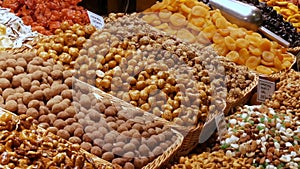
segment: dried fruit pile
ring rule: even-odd
[[[284,1],[266,0],[261,0],[261,2],[266,2],[268,6],[272,6],[274,10],[275,10],[280,14],[282,15],[285,20],[292,23],[295,28],[297,28],[298,33],[300,30],[300,26],[299,22],[300,22],[299,18],[300,16],[300,12],[298,6],[292,3],[293,2]]]
[[[299,37],[300,39],[300,33],[297,32],[297,28],[293,26],[294,25],[290,22],[285,21],[283,16],[275,10],[276,9],[272,7],[267,5],[267,3],[261,2],[257,0],[239,0],[242,2],[248,3],[253,5],[260,9],[262,11],[263,17],[263,21],[262,25],[278,35],[289,42],[290,42],[291,46],[291,47],[295,47],[300,46],[300,42]]]
[[[283,113],[287,111],[291,111],[291,113],[296,115],[297,116],[299,115],[300,111],[300,85],[299,87],[300,81],[300,73],[293,70],[290,70],[290,71],[284,74],[283,75],[280,80],[281,81],[276,84],[276,90],[271,99],[267,100],[266,100],[265,104],[270,107],[274,109]]]
[[[0,7],[0,16],[1,14],[0,23],[0,51],[9,48],[19,48],[23,46],[25,42],[31,41],[38,35],[37,32],[32,31],[30,26],[26,26],[21,19],[7,9],[3,8]]]
[[[26,25],[31,25],[33,30],[46,35],[50,35],[54,33],[55,29],[59,28],[63,21],[68,21],[70,25],[77,23],[83,25],[89,24],[89,19],[86,10],[82,9],[84,8],[76,5],[82,0],[74,0],[70,1],[62,0],[51,0],[53,1],[45,0],[33,0],[29,1],[9,0],[0,0],[0,4],[2,7],[9,8],[18,16],[22,18],[22,19]]]
[[[106,163],[101,164],[89,155],[80,151],[80,146],[77,144],[72,144],[65,142],[67,141],[46,131],[39,129],[34,125],[32,124],[33,118],[23,115],[17,117],[9,113],[3,113],[1,109],[0,124],[0,133],[1,137],[0,144],[0,164],[1,168],[84,168],[88,169],[97,168],[109,169],[113,167],[107,166]]]
[[[191,43],[197,42],[202,44],[205,43],[213,43],[214,48],[219,55],[224,56],[230,60],[238,64],[245,65],[249,68],[263,74],[271,74],[290,67],[294,60],[295,59],[286,52],[287,49],[281,46],[276,42],[264,38],[258,33],[241,28],[227,21],[222,15],[219,10],[211,10],[208,6],[201,2],[195,0],[179,1],[181,0],[171,1],[163,0],[162,2],[158,2],[143,13],[142,18],[148,23],[156,28],[164,31],[169,34],[174,35],[181,39]]]
[[[264,106],[245,106],[244,108],[227,118],[228,128],[228,132],[222,140],[220,145],[217,144],[213,150],[223,149],[228,157],[240,158],[245,157],[251,159],[253,165],[257,167],[268,168],[298,168],[300,160],[299,152],[300,148],[299,144],[300,138],[300,131],[299,118],[287,113],[276,113],[273,109],[269,109]]]

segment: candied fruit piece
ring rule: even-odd
[[[279,70],[282,70],[282,63],[280,59],[279,60],[278,56],[275,56],[274,61],[274,67]]]
[[[226,29],[218,29],[217,32],[221,34],[221,35],[225,37],[225,36],[229,36],[230,34],[230,30],[225,28]]]
[[[212,39],[214,43],[218,44],[219,43],[224,43],[224,38],[221,34],[217,33],[215,33]]]
[[[206,35],[206,37],[210,40],[211,40],[213,36],[216,32],[216,27],[214,25],[210,25],[206,27],[201,31]]]
[[[243,29],[237,28],[231,28],[229,29],[230,31],[230,36],[235,39],[241,38],[245,37],[246,33]]]
[[[240,55],[239,59],[238,64],[245,65],[246,62],[250,55],[249,51],[245,48],[243,48],[239,50],[239,57]]]
[[[174,26],[179,27],[185,26],[187,23],[186,17],[183,15],[179,13],[175,13],[170,16],[170,21]]]
[[[191,32],[186,29],[180,29],[182,30],[178,30],[177,35],[178,38],[183,40],[183,41],[191,43],[195,42],[196,38],[195,37]]]
[[[197,34],[202,30],[200,28],[196,26],[191,23],[188,23],[187,28],[191,29],[191,30],[199,32]]]
[[[262,59],[267,62],[273,62],[274,60],[274,54],[272,52],[268,51],[264,51],[262,54]]]
[[[260,65],[256,67],[256,71],[263,74],[269,75],[273,73],[273,70],[271,68],[261,65]]]
[[[239,59],[239,53],[235,51],[230,51],[226,56],[227,59],[233,62],[237,63]]]
[[[262,59],[261,62],[261,64],[269,67],[273,67],[274,66],[274,62],[273,61],[269,62]]]
[[[153,14],[147,14],[142,17],[143,20],[149,24],[151,24],[153,21],[158,20],[159,20],[158,16],[157,15],[152,13]]]
[[[229,51],[230,50],[226,47],[225,43],[220,43],[222,44],[214,44],[214,48],[218,55],[222,56],[226,56],[226,55]]]
[[[252,34],[253,35],[247,35],[246,34],[245,39],[249,41],[249,43],[255,46],[258,46],[260,44],[261,38],[258,37]]]
[[[155,4],[150,7],[151,10],[154,11],[158,11],[165,8],[166,6],[167,5],[161,2],[159,2]]]
[[[236,46],[239,48],[248,48],[249,44],[249,43],[246,39],[240,38],[236,40]]]
[[[159,12],[158,15],[161,20],[165,21],[169,21],[169,19],[172,14],[173,13],[167,10],[163,10]]]
[[[245,65],[249,68],[255,70],[258,65],[260,65],[261,59],[260,57],[254,56],[250,56],[246,61]]]
[[[187,6],[184,4],[180,4],[180,9],[184,12],[188,14],[191,13],[192,9]]]
[[[155,27],[155,28],[163,30],[161,29],[168,29],[169,28],[168,23],[164,23],[162,24]]]
[[[215,24],[217,28],[219,28],[223,29],[228,27],[229,26],[229,22],[223,17],[219,17],[221,18],[217,18]]]
[[[228,36],[224,38],[224,41],[228,49],[233,51],[234,50],[236,49],[236,43],[234,39],[232,37]]]
[[[198,17],[207,18],[205,17],[209,16],[209,10],[208,9],[201,6],[194,6],[192,9],[191,14],[195,16],[200,16]]]
[[[250,53],[257,56],[261,56],[262,54],[262,53],[261,49],[255,46],[251,45],[250,44],[248,48],[250,52]]]
[[[200,17],[191,17],[190,19],[189,17],[189,22],[196,26],[200,28],[205,24],[205,19]]]
[[[197,38],[198,43],[203,44],[210,44],[211,42],[210,41],[203,32],[200,32],[196,38]]]
[[[259,48],[263,51],[270,51],[272,45],[270,40],[269,42],[269,40],[264,38],[261,42],[260,40]]]

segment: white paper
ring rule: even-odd
[[[257,88],[258,94],[257,101],[259,102],[263,102],[267,99],[271,98],[275,90],[275,82],[270,81],[265,79],[259,78],[259,80]]]
[[[105,25],[103,17],[94,13],[90,11],[87,11],[91,24],[97,28],[98,29],[102,29],[104,26]]]

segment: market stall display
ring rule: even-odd
[[[0,16],[1,14],[0,23],[0,51],[2,51],[6,49],[21,48],[22,46],[26,46],[30,48],[32,47],[29,42],[34,40],[35,37],[38,36],[37,32],[32,31],[30,26],[25,26],[21,18],[12,13],[7,9],[3,8],[0,7]]]
[[[264,168],[298,168],[299,159],[299,129],[300,129],[298,117],[286,112],[284,113],[278,113],[271,109],[264,106],[246,106],[227,118],[228,128],[228,132],[222,140],[221,143],[216,145],[214,150],[223,149],[225,152],[226,156],[238,158],[245,157],[250,158],[252,162],[251,165]]]
[[[298,116],[300,112],[300,85],[299,87],[300,79],[300,73],[293,70],[291,70],[285,74],[280,79],[280,83],[279,81],[276,85],[276,90],[271,99],[267,100],[266,101],[266,105],[282,113],[286,113],[284,112],[289,111],[294,115]]]
[[[219,55],[224,56],[228,59],[238,64],[245,65],[249,68],[263,74],[269,75],[291,67],[292,63],[294,62],[295,58],[286,52],[287,49],[281,46],[276,42],[264,38],[259,34],[234,25],[227,21],[218,10],[212,10],[206,5],[204,3],[193,0],[183,1],[167,1],[157,2],[157,3],[143,13],[142,18],[151,25],[170,34],[175,35],[179,38],[191,43],[213,43],[214,48]]]
[[[276,1],[272,0],[268,1],[269,0],[264,0],[261,2],[266,2],[268,6],[272,6],[273,8],[273,9],[277,11],[277,13],[281,14],[285,20],[291,23],[296,29],[297,27],[297,32],[300,32],[300,27],[299,20],[300,15],[298,6],[292,3],[293,2],[283,1]]]
[[[0,108],[0,132],[1,136],[0,143],[1,150],[0,151],[0,164],[1,168],[13,168],[17,169],[26,168],[78,168],[91,169],[95,168],[100,169],[112,169],[113,167],[110,163],[89,154],[80,149],[80,145],[76,144],[71,144],[65,140],[46,131],[32,124],[34,118],[24,115],[17,116]]]
[[[61,0],[48,1],[38,0],[27,1],[11,0],[0,0],[0,6],[11,9],[11,11],[21,18],[26,25],[31,25],[33,30],[46,35],[50,35],[54,33],[55,29],[59,28],[62,22],[65,21],[72,25],[76,23],[83,25],[89,24],[89,20],[87,12],[84,8],[76,5],[82,0],[75,0],[71,1]]]

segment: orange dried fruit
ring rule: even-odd
[[[204,6],[194,6],[191,11],[191,13],[192,15],[200,17],[205,18],[209,16],[209,11],[208,9],[203,7]]]
[[[236,49],[236,43],[234,39],[232,37],[228,36],[224,38],[224,41],[228,49],[233,51],[234,50]]]
[[[279,70],[282,70],[282,63],[278,56],[275,56],[274,61],[274,67]]]
[[[229,50],[225,44],[226,43],[222,43],[220,44],[214,44],[214,48],[218,55],[222,56],[226,56],[226,55],[229,51]]]
[[[179,13],[175,13],[170,16],[170,21],[174,26],[179,27],[185,26],[187,23],[186,17],[183,15]]]
[[[250,56],[246,61],[245,65],[249,68],[255,70],[258,65],[260,65],[261,59],[260,57],[254,56]]]
[[[262,54],[262,53],[261,49],[255,46],[251,45],[249,45],[248,48],[251,54],[255,55],[256,56],[261,56]]]
[[[189,22],[196,26],[200,28],[205,24],[205,19],[200,17],[191,17],[189,20]]]
[[[255,46],[258,46],[261,40],[261,38],[256,37],[258,36],[252,35],[246,35],[245,38],[248,42],[249,40],[249,43]]]
[[[246,33],[243,29],[237,28],[230,28],[230,36],[235,39],[241,38],[245,37]]]
[[[243,48],[239,50],[239,54],[240,58],[239,56],[239,60],[238,64],[245,65],[246,62],[250,55],[249,51],[245,48]]]
[[[246,39],[240,38],[236,40],[236,46],[239,48],[248,48],[249,44],[249,43]]]
[[[270,51],[272,45],[270,40],[269,42],[269,40],[264,38],[264,40],[263,38],[260,42],[259,47],[262,51]]]
[[[221,35],[225,37],[225,36],[229,36],[230,32],[230,30],[225,28],[226,29],[218,29],[217,32],[221,34]]]
[[[180,9],[184,12],[188,14],[191,13],[192,9],[187,6],[184,4],[180,4]]]
[[[267,62],[273,62],[274,60],[275,55],[271,52],[269,51],[263,51],[262,55],[262,59]]]
[[[197,35],[196,39],[197,37],[197,42],[201,44],[210,44],[211,43],[209,39],[208,39],[204,33],[205,32],[201,32]]]
[[[256,71],[263,74],[268,75],[272,74],[273,72],[274,71],[270,68],[262,65],[260,65],[256,67]]]
[[[217,28],[219,28],[223,29],[228,27],[229,26],[229,22],[223,17],[219,17],[221,18],[217,18],[215,24]]]
[[[235,51],[230,51],[226,56],[227,59],[233,62],[237,63],[239,59],[239,53]]]
[[[164,23],[162,24],[155,27],[155,28],[163,30],[164,29],[168,29],[169,28],[168,23]]]
[[[177,36],[178,38],[186,42],[192,43],[196,41],[196,39],[194,35],[189,31],[186,29],[180,29],[179,31],[178,29]]]
[[[206,27],[201,31],[206,35],[206,37],[210,40],[211,40],[213,36],[216,32],[217,31],[215,26],[214,25],[210,25]]]
[[[217,33],[215,33],[212,39],[214,43],[218,44],[219,43],[224,43],[224,38],[221,34]]]

